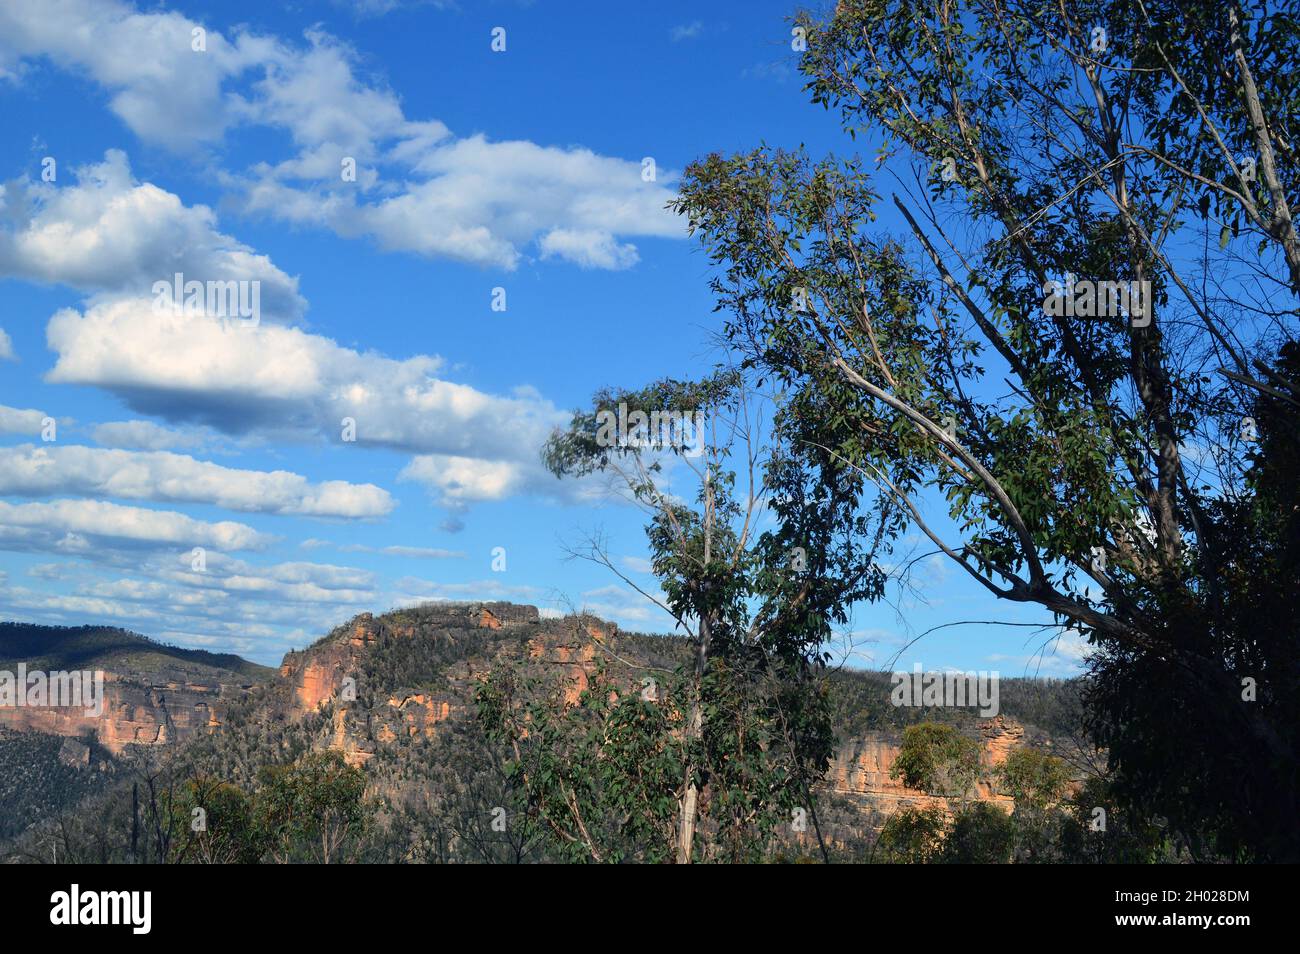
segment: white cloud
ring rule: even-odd
[[[1079,675],[1085,670],[1089,657],[1095,650],[1078,630],[1071,628],[1062,628],[1056,636],[1043,642],[1033,653],[1024,655],[995,653],[987,656],[987,661],[1002,665],[1006,668],[1019,668],[1030,676],[1052,676],[1066,678]],[[1044,629],[1051,628],[1049,623]]]
[[[640,258],[634,245],[617,243],[611,234],[602,230],[586,230],[554,229],[543,236],[539,244],[543,258],[560,257],[586,268],[601,268],[611,270],[620,270],[632,267]]]
[[[10,433],[26,435],[40,435],[43,426],[42,422],[47,416],[44,412],[33,409],[21,409],[0,405],[0,433]]]
[[[462,551],[454,551],[438,548],[429,548],[395,545],[379,548],[376,552],[386,555],[425,559],[462,559],[467,555]],[[344,551],[350,552],[350,548],[345,546]]]
[[[524,141],[491,142],[481,135],[410,151],[414,162],[394,194],[369,202],[358,200],[358,189],[345,189],[322,176],[326,166],[337,181],[338,160],[320,165],[320,187],[301,187],[282,180],[289,167],[260,169],[260,177],[248,186],[244,208],[298,224],[326,227],[345,237],[371,236],[383,249],[512,269],[519,264],[525,246],[536,239],[542,256],[563,258],[584,267],[623,269],[635,264],[639,257],[635,246],[615,240],[615,235],[679,238],[683,233],[679,221],[664,208],[673,195],[661,182],[643,182],[641,163],[599,156],[588,150],[547,147]]]
[[[47,594],[19,587],[5,589],[4,596],[6,604],[16,609],[52,611],[60,615],[69,614],[98,620],[113,619],[156,619],[158,614],[152,610],[110,599],[64,594]]]
[[[756,63],[743,69],[740,74],[742,78],[763,81],[769,80],[783,84],[792,78],[795,74],[789,63],[783,60]]]
[[[1071,663],[1084,664],[1095,649],[1081,632],[1072,628],[1064,629],[1052,647],[1054,654]]]
[[[467,555],[462,551],[455,551],[439,548],[433,548],[399,545],[377,547],[361,544],[335,544],[325,540],[312,538],[301,542],[299,546],[305,549],[317,549],[325,547],[331,547],[345,553],[370,553],[419,559],[463,559]]]
[[[431,6],[437,9],[456,8],[456,0],[333,0],[334,5],[349,10],[359,19],[384,16],[398,9]]]
[[[145,419],[102,423],[92,429],[92,436],[96,443],[108,447],[131,450],[160,450],[199,447],[205,443],[206,435],[195,429],[183,429],[167,428]]]
[[[17,360],[17,357],[13,349],[12,340],[2,327],[0,330],[0,360]]]
[[[92,79],[110,92],[109,108],[141,137],[178,151],[190,148],[192,143],[211,143],[220,139],[235,117],[238,102],[223,90],[225,80],[279,56],[275,42],[242,34],[229,41],[215,30],[206,31],[206,51],[192,50],[193,30],[198,24],[177,12],[138,14],[131,5],[103,0],[46,0],[42,4],[0,3],[0,63],[42,58]]]
[[[394,605],[405,606],[431,601],[503,600],[535,604],[543,601],[543,590],[535,586],[520,584],[507,584],[495,579],[455,583],[443,583],[425,580],[415,577],[403,577],[395,582]]]
[[[525,468],[518,462],[483,460],[447,455],[421,455],[412,459],[400,473],[397,479],[415,481],[440,495],[444,501],[461,503],[473,501],[499,500],[509,496],[521,488],[524,482]]]
[[[300,561],[265,565],[256,565],[217,551],[206,553],[204,569],[194,570],[190,551],[161,555],[133,565],[130,569],[146,579],[119,579],[82,585],[79,592],[119,599],[165,601],[174,608],[197,611],[205,607],[227,610],[241,600],[327,604],[372,602],[376,598],[374,574],[358,568]]]
[[[312,484],[305,477],[286,471],[260,471],[230,468],[167,451],[144,452],[71,446],[38,446],[28,445],[0,449],[0,494],[27,496],[77,495],[91,497],[211,504],[236,511],[344,518],[366,518],[384,516],[396,505],[388,492],[372,484],[354,484],[339,480]]]
[[[149,555],[141,560],[137,551],[128,567],[68,562],[45,565],[33,578],[58,580],[67,592],[51,593],[18,587],[6,588],[0,575],[0,604],[24,611],[24,617],[53,622],[100,622],[110,618],[170,642],[241,653],[274,665],[287,647],[304,645],[360,610],[376,604],[373,574],[356,568],[306,563],[283,563],[260,567],[215,551],[208,552],[206,572],[194,572],[187,552]],[[103,547],[95,554],[78,554],[89,559],[103,557]]]
[[[672,618],[650,598],[622,585],[611,584],[587,591],[582,594],[581,610],[603,618],[625,623],[630,622],[636,624],[651,623],[663,626],[672,624]],[[657,595],[662,601],[663,597],[661,590]],[[651,588],[647,588],[652,594],[656,591]]]
[[[45,57],[102,85],[110,94],[110,109],[145,141],[178,151],[221,140],[232,126],[256,124],[284,131],[295,152],[278,162],[260,162],[221,181],[241,194],[244,208],[291,222],[316,225],[348,237],[369,236],[383,248],[513,269],[532,243],[540,241],[543,254],[564,258],[585,267],[626,268],[636,260],[636,248],[616,237],[685,237],[683,224],[666,210],[673,173],[661,168],[657,181],[643,182],[640,162],[595,155],[587,149],[549,147],[526,141],[490,141],[480,134],[457,139],[441,121],[407,117],[396,94],[373,80],[359,78],[358,57],[345,44],[313,28],[301,45],[236,30],[228,37],[207,27],[205,53],[191,51],[191,33],[201,25],[176,13],[138,13],[126,3],[52,0],[40,7],[10,4],[0,9],[0,65]],[[342,181],[342,161],[355,160],[356,182]]]
[[[226,550],[257,549],[269,543],[269,538],[246,525],[230,521],[204,522],[173,511],[160,511],[89,500],[59,500],[46,503],[9,504],[0,500],[0,548],[75,553],[91,550],[99,540],[148,546],[211,547]]]
[[[136,183],[124,153],[110,149],[103,162],[76,170],[77,185],[62,186],[11,181],[3,186],[4,217],[10,224],[0,228],[0,274],[49,283],[62,283],[93,294],[148,294],[157,280],[171,283],[178,272],[188,281],[258,281],[261,313],[269,318],[292,319],[303,311],[304,303],[297,290],[298,282],[248,247],[217,230],[215,214],[204,205],[186,207],[177,196],[153,185]]]
[[[497,499],[531,484],[542,486],[538,449],[554,427],[565,422],[568,416],[527,388],[505,398],[435,377],[442,359],[423,355],[400,360],[344,348],[328,338],[277,325],[245,327],[210,319],[154,311],[146,301],[119,300],[92,305],[83,312],[66,308],[52,317],[47,328],[48,345],[59,355],[47,381],[98,386],[119,396],[136,411],[178,422],[198,422],[232,433],[263,432],[290,438],[341,440],[343,419],[355,420],[356,445],[386,447],[431,455],[429,462],[413,461],[405,475],[441,490],[450,500]]]

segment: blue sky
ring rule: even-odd
[[[717,360],[707,258],[664,207],[685,164],[708,152],[805,143],[815,153],[848,148],[829,113],[808,104],[793,67],[787,2],[697,3],[340,2],[139,4],[101,0],[55,0],[0,8],[0,183],[0,619],[121,625],[177,644],[237,652],[268,664],[354,614],[427,599],[511,599],[558,612],[578,606],[637,630],[664,631],[668,619],[605,569],[565,558],[566,546],[600,530],[627,574],[649,587],[641,513],[546,475],[536,457],[544,435],[599,388],[696,373]],[[922,563],[917,592],[855,613],[853,664],[885,666],[910,636],[947,625],[905,652],[898,663],[1063,675],[1078,670],[1078,640],[1038,656],[1044,634],[1028,626],[950,625],[965,620],[1044,622],[1032,609],[996,604],[936,558]],[[260,322],[184,317],[155,307],[153,283],[179,272],[195,281],[258,280]],[[356,420],[356,441],[342,440],[342,418]],[[492,51],[493,28],[505,28],[505,52]],[[490,308],[496,288],[505,289],[506,311]],[[505,548],[505,571],[492,569],[495,547]]]

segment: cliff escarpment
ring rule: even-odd
[[[432,603],[379,615],[361,614],[303,650],[287,653],[277,671],[237,659],[166,647],[118,630],[0,629],[0,664],[20,658],[52,668],[103,668],[105,706],[98,718],[79,710],[0,707],[0,730],[11,739],[51,739],[37,747],[48,755],[50,779],[73,773],[88,785],[98,771],[111,776],[113,759],[142,751],[175,754],[187,771],[226,779],[253,788],[264,767],[292,762],[305,752],[333,750],[366,772],[367,791],[388,818],[478,818],[484,806],[508,803],[506,755],[486,742],[475,715],[475,695],[485,676],[502,665],[545,677],[542,682],[572,704],[601,665],[616,684],[634,685],[645,668],[673,671],[689,659],[689,644],[676,637],[628,633],[591,616],[544,617],[536,607],[496,602]],[[877,829],[884,818],[905,807],[948,807],[945,800],[907,787],[891,775],[906,724],[937,718],[948,721],[978,744],[983,767],[993,769],[1019,746],[1053,747],[1053,733],[1026,721],[1025,715],[1054,717],[1031,686],[1021,692],[1028,702],[987,720],[968,712],[896,709],[889,704],[888,676],[878,673],[837,672],[830,679],[837,744],[822,789],[845,832]],[[987,770],[972,797],[1011,811],[1011,798],[996,789]],[[27,817],[37,817],[49,806],[15,805]],[[21,788],[5,797],[23,801]]]

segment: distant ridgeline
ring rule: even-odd
[[[98,626],[60,627],[0,621],[0,666],[23,661],[32,669],[63,670],[103,668],[119,668],[123,670],[150,671],[168,663],[242,675],[258,679],[267,678],[273,671],[232,654],[220,654],[165,645],[125,629]]]

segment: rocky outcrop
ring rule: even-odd
[[[109,751],[119,755],[129,744],[157,745],[184,740],[199,732],[219,726],[231,696],[247,691],[251,682],[225,683],[216,678],[207,679],[177,671],[164,671],[151,674],[105,672],[103,710],[97,715],[83,708],[40,706],[0,706],[0,727],[77,738],[92,734]]]
[[[280,668],[280,676],[288,683],[299,714],[320,710],[328,700],[343,705],[356,700],[345,698],[345,679],[356,680],[362,658],[383,635],[399,638],[413,638],[417,628],[417,618],[397,613],[377,620],[371,613],[364,613],[305,651],[287,653]],[[418,611],[418,622],[422,628],[439,628],[451,631],[476,628],[498,630],[508,627],[535,626],[540,622],[537,607],[498,602],[424,604]]]
[[[342,753],[349,764],[360,765],[370,760],[381,747],[436,733],[444,723],[470,713],[475,687],[492,665],[510,655],[525,658],[529,669],[563,688],[565,702],[576,703],[608,643],[618,635],[617,626],[592,619],[542,621],[535,607],[500,603],[428,604],[414,611],[379,617],[365,613],[306,651],[287,655],[280,671],[293,701],[293,717],[302,718],[331,705],[330,723],[322,743]],[[366,656],[380,639],[430,638],[431,633],[458,640],[476,629],[507,635],[518,631],[522,643],[503,639],[493,650],[452,667],[452,676],[446,688],[434,691],[425,688],[389,691],[363,708],[346,692],[345,680],[358,678]],[[889,775],[901,745],[901,732],[880,731],[841,741],[826,783],[836,793],[858,803],[865,814],[888,815],[902,807],[935,806],[947,812],[949,800],[909,788]],[[986,770],[1000,765],[1011,751],[1025,743],[1025,727],[1000,716],[978,722],[975,728]],[[972,797],[1012,810],[1012,800],[994,788],[987,770]]]
[[[920,808],[935,807],[947,812],[950,800],[908,787],[890,774],[901,747],[901,732],[870,732],[861,737],[848,740],[839,746],[831,766],[828,784],[835,793],[862,801],[866,806],[886,816],[902,808]],[[975,799],[997,805],[1010,813],[1014,805],[1011,797],[999,791],[990,780],[991,770],[1001,765],[1012,751],[1026,744],[1026,727],[1000,715],[979,722],[977,729],[981,747],[980,757],[985,770],[971,795]]]
[[[349,764],[360,765],[374,757],[377,747],[420,736],[431,736],[440,724],[467,712],[477,680],[486,672],[490,660],[475,660],[450,668],[450,688],[436,692],[423,688],[386,687],[384,696],[363,707],[358,692],[367,656],[381,639],[403,640],[440,637],[452,639],[476,630],[505,631],[537,629],[541,623],[537,607],[498,602],[448,603],[433,603],[377,618],[364,613],[305,651],[287,654],[279,670],[291,700],[289,717],[299,719],[331,707],[327,747],[342,753]]]
[[[70,737],[64,739],[58,753],[58,758],[61,763],[80,770],[90,767],[92,750],[90,746],[79,740]]]

